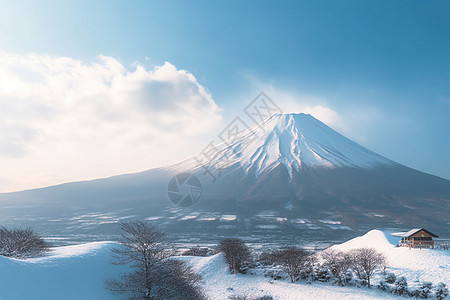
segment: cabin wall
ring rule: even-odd
[[[422,230],[409,237],[405,237],[400,241],[399,246],[404,246],[412,248],[430,248],[428,247],[434,248],[434,245],[433,236],[423,230]]]
[[[434,242],[431,235],[424,231],[420,231],[418,232],[409,238],[409,239],[412,243],[412,247],[416,248],[417,247],[434,247]],[[431,238],[428,240],[420,240],[417,238]]]

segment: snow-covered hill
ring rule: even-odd
[[[43,257],[24,260],[11,259],[0,256],[0,300],[27,300],[62,299],[66,300],[95,299],[125,299],[112,294],[104,288],[104,281],[118,276],[123,267],[111,265],[111,249],[118,244],[111,242],[94,242],[92,243],[54,248],[50,253]]]
[[[410,249],[406,247],[395,247],[401,238],[391,235],[390,233],[379,230],[372,230],[362,236],[358,237],[339,245],[331,247],[344,252],[357,248],[366,247],[374,248],[386,256],[388,265],[387,271],[395,273],[398,276],[405,276],[412,287],[424,281],[428,281],[436,284],[442,281],[448,286],[450,285],[450,250],[428,249]]]

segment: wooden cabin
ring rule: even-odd
[[[439,236],[423,228],[416,228],[404,233],[399,234],[402,238],[399,244],[401,246],[412,248],[434,248],[434,243],[433,238],[438,238]]]

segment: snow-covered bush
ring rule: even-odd
[[[386,275],[385,279],[386,283],[393,284],[395,283],[396,279],[397,279],[395,274],[394,273],[390,273]]]
[[[352,285],[353,283],[353,274],[349,269],[345,274],[344,279],[344,283],[347,285]]]
[[[407,281],[405,277],[402,277],[398,278],[392,291],[393,294],[400,295],[400,296],[405,295],[405,296],[410,294],[409,293]]]
[[[315,280],[314,268],[313,267],[315,266],[309,266],[311,267],[307,267],[301,271],[299,277],[304,280]]]
[[[269,269],[269,270],[264,271],[264,277],[269,277],[273,279],[274,280],[286,279],[288,277],[284,274],[285,273],[280,270]]]
[[[389,284],[385,281],[380,281],[380,282],[377,287],[378,289],[383,290],[381,291],[391,292],[391,288]]]
[[[423,282],[419,287],[410,291],[409,292],[409,296],[417,298],[424,299],[429,298],[431,293],[432,287],[432,283],[430,282]]]
[[[418,288],[416,289],[410,290],[409,292],[409,296],[412,297],[416,298],[420,298],[420,289]]]
[[[30,257],[40,255],[47,251],[49,246],[43,239],[39,234],[35,233],[33,229],[29,228],[22,229],[18,228],[14,228],[10,229],[4,227],[0,227],[0,255],[9,257],[22,258]]]
[[[445,283],[441,282],[436,286],[435,294],[437,299],[439,300],[446,299],[449,293],[448,288],[447,288]]]
[[[358,281],[357,282],[357,286],[360,287],[364,287],[368,286],[368,281],[366,279],[362,279]]]
[[[423,282],[418,290],[419,290],[419,295],[418,293],[419,298],[426,299],[424,298],[429,298],[433,287],[431,282]]]
[[[315,269],[315,278],[317,281],[324,282],[329,282],[331,278],[331,272],[326,265],[317,265]]]

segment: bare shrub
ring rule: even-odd
[[[299,276],[303,269],[304,270],[308,263],[309,253],[301,249],[295,247],[292,247],[273,252],[271,255],[273,262],[281,266],[284,271],[289,275],[291,282],[294,282]]]
[[[129,265],[133,271],[129,273],[123,274],[119,280],[114,279],[106,282],[106,287],[112,291],[119,293],[132,294],[134,298],[143,299],[180,299],[195,300],[206,299],[200,289],[200,285],[201,277],[193,272],[191,268],[184,263],[173,259],[175,252],[174,248],[167,242],[165,234],[161,232],[155,227],[139,221],[120,224],[123,232],[121,243],[121,247],[114,249],[114,264],[125,265]]]
[[[329,249],[321,253],[321,256],[325,262],[325,264],[336,278],[340,284],[344,284],[346,281],[346,275],[348,271],[352,265],[352,261],[351,256],[347,253],[345,253],[331,249]]]
[[[397,279],[395,274],[394,273],[390,273],[386,275],[385,279],[386,283],[392,284],[395,283],[396,279]]]
[[[220,242],[219,247],[220,251],[224,254],[226,260],[229,266],[229,268],[232,274],[241,273],[245,273],[245,269],[252,259],[251,256],[251,252],[249,248],[242,240],[238,239],[225,239]]]
[[[386,264],[386,259],[383,254],[378,252],[372,248],[361,248],[350,251],[350,256],[352,263],[351,267],[356,274],[359,278],[367,280],[368,288],[371,288],[371,284],[370,280],[372,276],[377,269],[382,269]]]
[[[409,294],[408,285],[407,281],[405,277],[401,277],[399,278],[398,278],[392,291],[392,293],[397,295],[404,296],[408,296]]]
[[[10,229],[4,227],[0,227],[0,255],[8,257],[23,258],[31,257],[43,254],[45,252],[48,250],[49,246],[43,239],[39,234],[35,233],[33,229],[29,228],[22,229],[18,228],[14,228]]]

